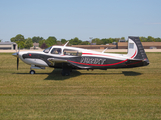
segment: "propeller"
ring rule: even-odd
[[[20,46],[18,51],[18,53],[16,48],[16,53],[11,54],[16,57],[17,57],[17,69],[18,71],[19,61],[19,56]]]
[[[19,49],[17,53],[17,69],[18,71],[19,63],[19,55],[20,47],[19,45]],[[17,51],[17,50],[16,49],[16,51]]]
[[[17,57],[17,69],[18,71],[19,61],[19,57]]]

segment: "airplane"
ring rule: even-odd
[[[52,46],[46,49],[41,52],[29,51],[22,52],[18,51],[18,52],[11,54],[16,57],[17,57],[17,69],[18,71],[19,62],[19,58],[25,63],[31,65],[29,74],[35,74],[34,68],[35,69],[45,69],[45,67],[58,68],[62,69],[62,70],[61,74],[64,76],[68,76],[72,70],[73,69],[86,69],[88,70],[99,69],[103,70],[121,68],[129,68],[145,66],[149,65],[149,61],[143,47],[139,37],[129,36],[128,39],[128,52],[127,54],[123,54],[103,53],[107,50],[106,49],[102,52],[98,52],[81,48],[71,47],[65,46],[67,45],[69,41],[63,46]]]

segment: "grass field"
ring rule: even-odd
[[[22,119],[42,120],[47,119],[59,120],[66,119],[74,120],[78,119],[82,120],[101,119],[111,119],[115,120],[119,119],[124,120],[124,119],[139,120],[160,120],[161,118],[161,53],[147,53],[150,62],[149,66],[137,68],[129,69],[110,69],[106,71],[100,70],[89,71],[83,70],[73,71],[70,76],[61,77],[60,70],[54,70],[51,68],[47,68],[44,70],[36,70],[37,74],[31,75],[29,74],[30,66],[20,61],[19,70],[16,70],[16,58],[9,54],[1,53],[0,56],[0,120],[11,119],[19,120]]]

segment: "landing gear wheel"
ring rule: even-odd
[[[35,72],[36,71],[32,70],[31,69],[30,74],[35,74]]]

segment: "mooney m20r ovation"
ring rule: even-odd
[[[118,54],[104,53],[105,49],[103,52],[98,52],[85,49],[70,47],[66,47],[67,43],[63,46],[52,46],[46,49],[42,52],[34,52],[29,51],[25,52],[18,52],[13,54],[13,56],[17,57],[17,68],[18,70],[19,58],[24,62],[30,65],[31,65],[31,69],[30,74],[35,74],[35,71],[32,69],[45,69],[45,67],[59,68],[62,69],[61,75],[62,73],[63,77],[65,75],[70,75],[71,70],[74,69],[88,69],[86,70],[93,69],[100,69],[105,70],[113,68],[130,68],[143,66],[147,66],[149,63],[149,61],[143,47],[139,38],[140,37],[128,37],[128,53],[126,54]]]

